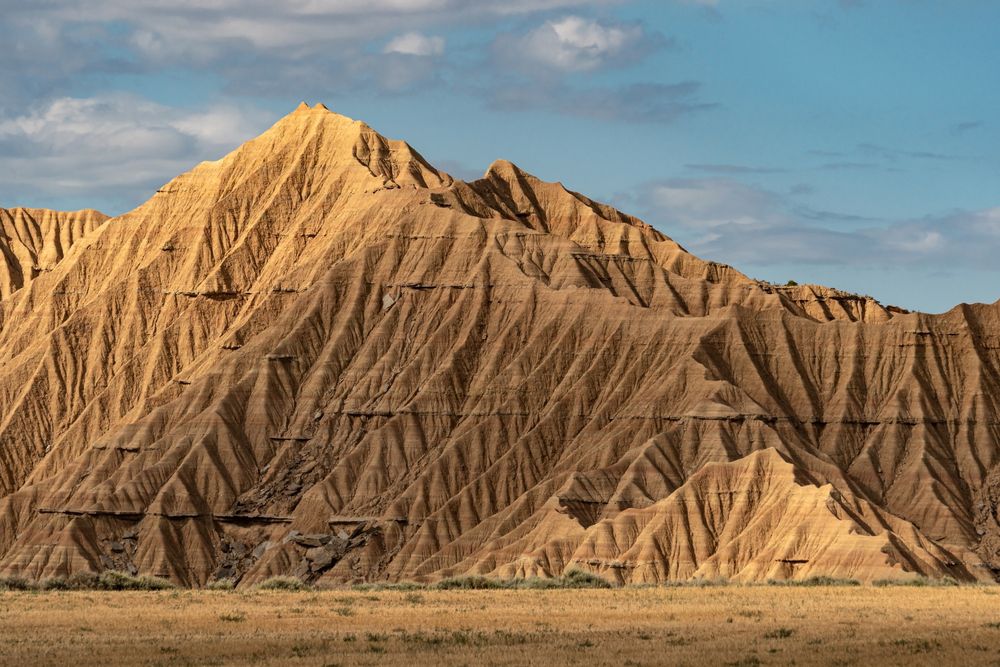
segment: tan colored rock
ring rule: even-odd
[[[91,232],[107,220],[107,216],[93,210],[62,212],[40,209],[13,208],[0,210],[0,299],[5,299],[43,272],[51,271],[77,241]]]
[[[749,279],[730,267],[700,260],[643,222],[500,161],[476,182],[465,183],[433,168],[412,148],[323,108],[301,107],[258,138],[171,181],[143,206],[96,227],[61,260],[0,302],[0,573],[44,577],[106,567],[109,543],[134,534],[137,571],[199,586],[222,570],[246,583],[289,572],[326,581],[432,578],[471,572],[506,576],[557,575],[573,565],[629,583],[711,576],[753,580],[826,574],[867,580],[913,574],[991,580],[1000,538],[996,521],[1000,362],[1000,305],[960,306],[939,317],[885,308],[873,300],[815,286],[781,288]],[[337,536],[337,556],[312,569],[292,534]]]

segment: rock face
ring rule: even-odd
[[[108,217],[94,210],[67,212],[23,208],[7,209],[0,208],[0,300],[6,298],[42,273],[50,271],[80,238],[91,232],[106,221]]]
[[[1000,445],[1000,305],[962,305],[938,317],[886,308],[872,300],[821,287],[774,287],[697,257],[635,218],[497,161],[478,182],[461,182],[432,167],[413,149],[321,107],[302,107],[235,152],[177,177],[137,210],[90,228],[63,259],[31,245],[46,270],[0,299],[0,574],[46,577],[111,567],[161,576],[195,587],[223,575],[247,584],[281,573],[324,582],[437,578],[464,573],[555,576],[574,566],[627,583],[710,577],[756,580],[824,575],[865,579],[921,575],[988,580],[1000,564]]]

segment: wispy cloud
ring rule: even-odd
[[[773,174],[784,173],[788,170],[783,168],[733,164],[732,164],[686,164],[685,168],[691,170],[706,173],[729,175],[742,174]]]
[[[963,158],[959,156],[940,153],[931,151],[894,148],[874,143],[862,143],[857,146],[857,151],[861,154],[870,156],[893,162],[903,159],[910,159],[944,161],[958,160]]]
[[[700,100],[698,96],[701,86],[699,82],[687,81],[675,84],[628,84],[620,86],[594,87],[577,87],[565,83],[525,82],[501,86],[483,91],[495,108],[508,111],[541,110],[602,120],[648,123],[671,123],[684,116],[718,108],[717,104]]]
[[[563,72],[585,72],[603,68],[621,66],[638,61],[653,51],[667,46],[670,42],[662,34],[648,31],[640,22],[609,22],[570,15],[557,19],[549,20],[523,34],[503,33],[494,40],[493,49],[498,59],[505,65],[511,65],[529,73],[538,74],[538,67]]]
[[[881,164],[866,162],[838,161],[828,162],[820,164],[819,169],[826,171],[867,171],[871,170],[886,171],[891,169]]]
[[[94,0],[83,5],[71,0],[49,0],[29,3],[0,0],[0,39],[4,44],[5,65],[0,70],[0,83],[4,92],[0,107],[9,109],[68,87],[78,76],[127,71],[141,75],[168,68],[191,67],[218,76],[229,91],[268,96],[282,95],[309,80],[339,85],[381,80],[363,73],[372,42],[388,41],[385,55],[439,56],[444,48],[443,37],[427,33],[446,27],[494,24],[511,18],[531,16],[555,10],[570,11],[609,4],[614,0],[508,0],[499,3],[482,0],[290,0],[284,3],[267,0]]]
[[[91,197],[110,195],[118,199],[124,208],[139,203],[166,179],[190,168],[200,160],[214,159],[267,127],[272,119],[266,114],[226,104],[215,105],[196,111],[179,110],[128,95],[110,95],[97,98],[60,98],[29,112],[0,120],[0,196],[6,203],[19,204],[18,198],[28,194],[47,196],[54,200],[86,194]]]
[[[922,267],[928,265],[1000,270],[994,255],[1000,241],[1000,206],[976,211],[960,210],[908,220],[887,220],[846,212],[825,211],[803,206],[776,192],[727,179],[674,179],[647,183],[620,200],[624,205],[636,208],[649,222],[676,238],[697,254],[741,266],[763,266],[783,264],[820,264],[885,268]]]
[[[960,136],[983,128],[986,124],[982,121],[967,121],[954,124],[948,129],[953,136]]]
[[[898,171],[903,163],[910,161],[925,161],[948,162],[959,161],[967,159],[963,156],[938,152],[917,148],[902,148],[888,146],[873,142],[862,142],[846,150],[814,149],[806,151],[807,156],[826,159],[818,168],[829,171],[872,170]]]

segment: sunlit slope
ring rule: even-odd
[[[93,229],[71,253],[0,302],[0,572],[37,578],[112,567],[165,576],[190,586],[229,576],[247,584],[278,573],[323,581],[428,578],[471,572],[508,576],[553,575],[577,566],[627,583],[707,576],[753,580],[826,574],[867,579],[918,574],[990,579],[1000,545],[993,509],[1000,490],[997,389],[1000,307],[963,305],[940,317],[889,309],[867,298],[816,286],[777,288],[694,256],[647,224],[499,160],[476,182],[465,183],[437,170],[404,142],[387,140],[363,123],[305,105],[220,161],[201,164],[162,187],[149,203]]]

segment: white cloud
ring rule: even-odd
[[[456,0],[285,0],[281,2],[270,0],[92,0],[82,5],[75,0],[49,0],[37,3],[21,3],[0,0],[0,8],[6,20],[36,23],[42,19],[52,25],[98,23],[113,21],[125,23],[145,33],[141,41],[155,46],[158,53],[168,50],[181,55],[213,48],[223,51],[227,43],[242,42],[266,50],[291,49],[295,51],[318,45],[329,46],[330,42],[367,40],[426,23],[462,22],[567,8],[611,4],[614,0]]]
[[[408,32],[397,36],[388,42],[382,52],[390,55],[392,53],[425,57],[430,56],[441,56],[444,52],[445,42],[443,38],[438,36],[427,36],[418,32]]]
[[[623,203],[635,205],[643,217],[699,255],[738,266],[761,266],[785,264],[832,264],[861,267],[903,267],[950,266],[996,270],[1000,268],[995,259],[995,250],[1000,239],[1000,207],[976,211],[956,211],[915,220],[886,221],[810,209],[781,194],[728,179],[676,179],[647,183]],[[844,221],[853,222],[849,228],[839,225]]]
[[[605,65],[631,60],[648,50],[649,37],[640,24],[607,24],[577,16],[568,16],[559,20],[546,22],[522,36],[501,38],[497,46],[507,59],[520,61],[530,66],[540,65],[557,70],[576,72],[593,70]]]
[[[199,111],[175,112],[167,122],[175,130],[196,140],[198,144],[207,150],[217,147],[222,149],[240,144],[257,135],[271,119],[270,115],[242,107],[230,105],[218,105]]]
[[[542,110],[600,120],[641,123],[670,123],[686,116],[711,110],[717,107],[715,103],[703,102],[698,99],[700,84],[694,80],[670,84],[652,84],[646,83],[605,86],[578,87],[551,80],[529,80],[498,86],[485,86],[480,88],[482,96],[495,108],[511,111]]]
[[[7,204],[20,204],[17,198],[27,192],[40,196],[50,195],[53,199],[85,193],[94,197],[106,195],[134,204],[146,198],[154,188],[202,160],[221,157],[232,148],[266,128],[272,119],[268,115],[229,105],[218,105],[196,110],[172,108],[130,95],[110,95],[96,98],[59,98],[33,111],[0,119],[0,193]]]
[[[908,233],[899,233],[889,236],[886,240],[889,245],[908,253],[921,254],[930,253],[942,249],[946,243],[945,238],[941,232],[936,230],[918,229]]]
[[[736,181],[724,179],[678,179],[649,184],[642,196],[646,206],[655,210],[669,222],[692,228],[709,228],[727,224],[746,225],[768,225],[789,220],[781,199],[778,195]]]
[[[83,5],[75,0],[47,0],[36,2],[0,1],[0,42],[4,43],[5,66],[0,69],[0,113],[80,89],[81,72],[112,81],[120,74],[147,76],[175,68],[193,68],[217,79],[226,94],[268,98],[314,96],[336,89],[341,95],[356,89],[379,89],[384,83],[393,94],[408,88],[406,73],[417,66],[399,62],[403,56],[437,55],[445,48],[443,38],[430,36],[457,27],[494,28],[511,17],[529,16],[555,10],[572,11],[618,3],[622,0],[324,0],[91,0]],[[422,82],[441,81],[461,63],[430,57],[434,69],[417,72]],[[384,44],[391,39],[390,53],[371,53],[372,43]],[[427,36],[425,40],[398,37],[404,32]],[[396,62],[378,62],[376,55]]]

